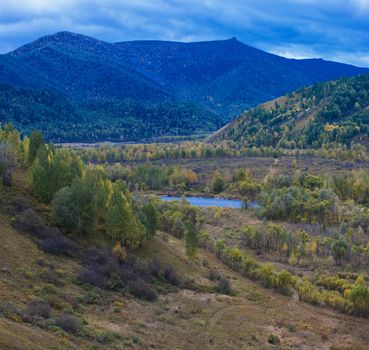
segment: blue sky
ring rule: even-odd
[[[276,54],[295,58],[318,57],[369,67],[369,0],[211,0],[72,0],[0,0],[0,53],[5,53],[21,45],[45,35],[59,31],[66,30],[88,35],[111,42],[141,39],[153,39],[187,41],[213,40],[234,37],[245,43]]]

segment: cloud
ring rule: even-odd
[[[4,53],[41,36],[63,30],[68,30],[96,37],[110,42],[141,39],[152,39],[190,41],[221,39],[236,36],[243,42],[271,52],[297,58],[302,57],[321,57],[327,59],[338,59],[345,62],[369,66],[369,20],[369,0],[257,0],[185,0],[31,0],[0,0],[0,52]]]

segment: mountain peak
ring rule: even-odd
[[[22,56],[28,53],[36,51],[42,48],[51,46],[56,47],[61,47],[64,49],[69,46],[81,49],[86,49],[90,50],[95,47],[107,44],[106,42],[84,35],[68,31],[61,31],[53,34],[47,35],[40,38],[36,40],[17,49],[10,53],[13,56]]]

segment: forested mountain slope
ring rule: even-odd
[[[238,143],[249,146],[269,146],[293,148],[314,147],[319,147],[325,144],[336,143],[349,145],[353,142],[366,142],[369,135],[369,74],[350,78],[342,78],[338,80],[324,83],[319,83],[310,87],[301,89],[291,94],[261,105],[244,113],[238,118],[211,136],[208,141],[232,140]]]
[[[33,128],[41,128],[48,139],[73,141],[77,140],[90,141],[102,140],[135,141],[150,139],[160,136],[184,135],[214,131],[243,110],[313,83],[368,72],[368,69],[315,59],[309,60],[293,60],[270,54],[243,44],[236,39],[191,43],[155,41],[140,41],[109,43],[71,32],[61,32],[41,38],[5,55],[0,55],[0,83],[10,86],[42,91],[35,94],[55,94],[57,100],[64,99],[73,111],[68,116],[59,110],[41,101],[37,102],[42,112],[42,124],[25,113],[35,101],[24,97],[23,91],[17,88],[11,93],[19,105],[17,112],[18,120],[14,118],[14,112],[8,108],[15,101],[2,98],[4,105],[0,118],[15,122],[20,129],[25,132]],[[78,135],[70,127],[64,128],[59,119],[73,124],[77,120],[80,128]],[[59,137],[53,130],[56,123],[61,131]],[[114,109],[113,122],[107,120]],[[131,109],[132,104],[140,107]],[[16,90],[20,96],[13,95]],[[22,123],[26,118],[29,123]]]
[[[166,101],[161,103],[149,105],[129,100],[119,101],[90,101],[82,103],[73,102],[59,93],[48,90],[32,90],[4,84],[0,84],[0,124],[10,121],[21,130],[26,133],[36,128],[44,132],[47,139],[56,142],[70,141],[74,142],[83,141],[145,141],[153,140],[167,135],[175,137],[179,135],[187,136],[204,132],[210,132],[222,126],[226,122],[223,118],[194,104],[184,102]]]

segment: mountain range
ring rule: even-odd
[[[302,87],[323,81],[369,73],[369,69],[318,59],[288,59],[264,52],[244,44],[234,38],[228,40],[188,43],[157,41],[137,41],[109,43],[75,33],[60,32],[36,40],[0,57],[0,121],[11,121],[25,133],[36,127],[41,129],[48,139],[55,141],[99,141],[104,140],[127,141],[147,141],[166,136],[178,136],[207,133],[218,129],[244,110]]]

